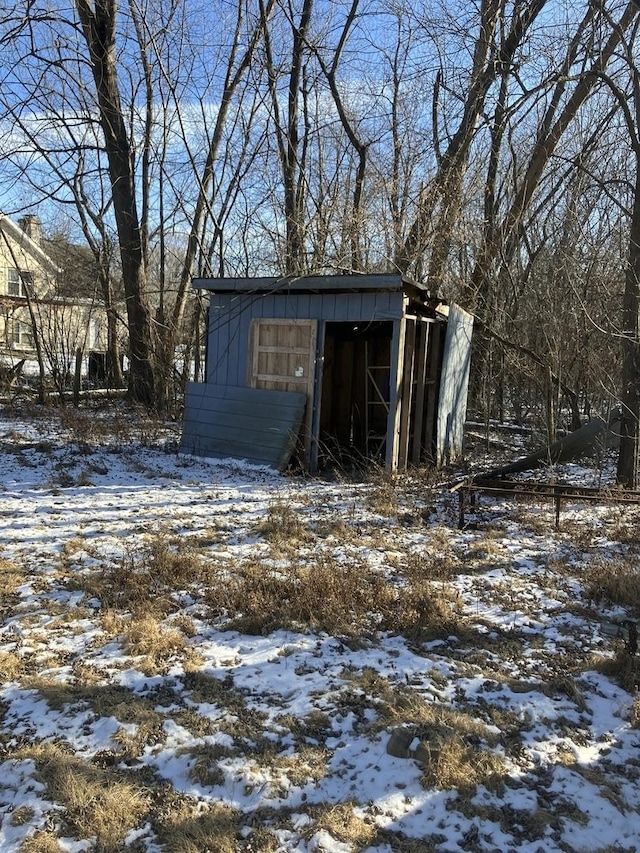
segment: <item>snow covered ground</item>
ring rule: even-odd
[[[574,504],[563,509],[561,528],[555,531],[553,506],[483,498],[463,531],[458,529],[457,499],[425,473],[391,482],[380,476],[361,481],[288,477],[237,463],[186,458],[176,453],[178,435],[142,420],[134,427],[124,414],[30,413],[6,409],[0,420],[0,851],[100,851],[410,853],[417,851],[640,851],[640,704],[615,678],[616,668],[634,672],[635,662],[606,632],[605,622],[639,617],[628,605],[595,595],[598,575],[634,570],[640,551],[637,507]],[[334,596],[333,578],[356,567],[373,591],[367,613],[353,606],[353,625],[327,631],[320,598]],[[292,619],[287,598],[252,634],[247,613],[270,601],[268,583],[282,583],[292,563],[298,571],[293,586],[314,582],[304,571],[323,573],[318,599]],[[244,613],[232,596],[237,572],[254,584]],[[602,472],[572,468],[574,478],[597,480]],[[417,595],[429,589],[437,607]]]

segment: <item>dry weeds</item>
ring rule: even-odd
[[[307,525],[289,501],[279,498],[269,504],[265,519],[256,526],[255,533],[262,536],[266,541],[270,543],[276,552],[289,553],[294,552],[302,545],[311,541],[313,537]]]
[[[314,822],[305,833],[308,839],[320,830],[324,830],[344,844],[352,845],[356,850],[362,850],[371,845],[378,833],[375,826],[354,814],[355,803],[349,801],[336,805],[313,806],[307,809]]]
[[[124,631],[122,641],[125,652],[133,656],[141,656],[145,659],[140,663],[140,667],[145,674],[152,675],[166,670],[168,665],[179,657],[186,647],[186,641],[184,635],[175,628],[166,628],[152,615],[146,614],[131,621]]]
[[[481,784],[494,791],[501,790],[506,771],[503,761],[492,749],[497,743],[496,737],[477,716],[445,706],[429,702],[408,688],[394,686],[373,672],[364,672],[363,676],[353,680],[378,699],[380,725],[388,729],[399,726],[409,729],[414,737],[422,741],[421,758],[424,768],[422,783],[427,788],[470,790]]]
[[[95,838],[98,849],[105,853],[118,853],[128,833],[137,827],[149,808],[149,797],[137,786],[116,771],[108,771],[90,765],[53,744],[43,744],[16,751],[15,757],[25,759],[31,758],[35,763],[39,774],[47,788],[48,797],[64,808],[64,818],[70,829],[78,839]]]
[[[63,849],[58,842],[56,835],[51,831],[38,831],[28,836],[20,846],[19,853],[60,853]]]
[[[237,843],[241,820],[240,813],[228,806],[217,804],[207,807],[198,807],[184,797],[181,801],[177,799],[158,819],[155,827],[161,844],[166,853],[225,853],[237,853],[238,848]]]
[[[175,597],[178,592],[192,588],[195,584],[207,582],[211,570],[210,566],[185,538],[170,535],[163,531],[149,537],[141,549],[128,549],[119,560],[99,568],[76,573],[69,580],[69,587],[82,589],[88,597],[98,599],[103,611],[130,612],[135,616],[152,615],[160,618],[176,611],[179,606]]]
[[[233,572],[218,576],[205,593],[212,617],[228,628],[251,634],[267,634],[279,628],[306,628],[347,636],[355,636],[383,630],[414,638],[451,632],[460,620],[455,599],[442,585],[417,577],[421,574],[416,570],[414,580],[394,585],[360,559],[339,560],[329,554],[319,554],[309,558],[293,560],[289,565],[275,567],[267,561],[253,559],[236,566]]]
[[[10,651],[8,652],[0,652],[0,681],[3,683],[20,680],[25,677],[30,670],[33,669],[33,662],[29,666],[29,661],[17,653],[17,651]]]
[[[640,612],[640,573],[636,559],[619,556],[614,559],[595,557],[590,560],[586,568],[584,577],[585,591],[587,597],[596,603],[605,602],[621,605]]]
[[[4,559],[0,559],[0,588],[3,594],[3,604],[8,604],[6,597],[15,595],[20,585],[24,584],[27,580],[24,570],[14,562]]]

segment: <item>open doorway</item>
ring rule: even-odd
[[[384,462],[385,456],[390,394],[389,384],[393,322],[373,322],[365,323],[327,322],[325,330],[323,376],[321,398],[319,440],[319,465],[342,464],[347,460],[371,459]]]
[[[325,329],[321,400],[319,424],[318,467],[335,464],[343,466],[368,460],[400,468],[435,461],[439,394],[439,379],[443,362],[444,325],[427,318],[406,316],[399,342],[394,337],[394,323],[390,321],[364,323],[328,322]],[[397,384],[395,390],[390,387],[392,372]],[[393,349],[396,345],[399,349],[394,360]]]

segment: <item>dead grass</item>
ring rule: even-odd
[[[265,519],[256,526],[255,532],[260,535],[276,549],[288,553],[311,541],[313,537],[307,525],[294,508],[291,503],[281,498],[269,503]]]
[[[451,547],[449,542],[445,548],[432,548],[418,552],[413,552],[408,555],[403,566],[407,576],[412,582],[437,581],[446,581],[451,579],[461,570],[461,562]]]
[[[334,805],[324,805],[307,807],[306,811],[314,819],[314,823],[305,831],[305,836],[308,840],[320,830],[324,830],[336,839],[344,844],[352,845],[352,849],[362,850],[369,846],[375,841],[378,834],[375,826],[354,814],[355,803],[347,802]]]
[[[184,537],[171,536],[162,531],[149,537],[142,548],[128,550],[118,562],[90,572],[76,573],[69,583],[73,587],[83,589],[89,598],[98,598],[104,611],[112,610],[119,614],[127,610],[136,616],[144,615],[165,616],[179,609],[174,594],[192,588],[195,584],[208,582],[211,569],[209,565]]]
[[[449,740],[444,740],[436,755],[426,767],[421,780],[423,787],[462,791],[473,789],[478,785],[482,785],[497,793],[502,791],[504,777],[506,772],[504,764],[498,754],[465,742],[456,735]]]
[[[70,829],[79,840],[95,837],[97,849],[105,853],[116,853],[121,850],[126,835],[138,826],[149,807],[148,797],[140,788],[115,771],[108,771],[89,765],[53,744],[44,744],[20,750],[15,757],[30,758],[35,762],[39,775],[46,785],[48,797],[64,808],[64,817]]]
[[[253,559],[242,564],[226,575],[221,574],[207,590],[206,599],[214,618],[225,621],[228,628],[255,635],[267,634],[279,628],[305,628],[348,636],[356,636],[382,630],[414,637],[453,631],[458,619],[456,603],[441,585],[422,579],[392,585],[378,572],[356,558],[340,561],[330,555],[320,554],[304,560],[294,560],[287,566],[275,568],[268,563]]]
[[[612,519],[612,524],[608,531],[608,537],[630,548],[637,552],[639,546],[640,548],[640,529],[637,509],[627,506],[621,505],[611,507]]]
[[[321,748],[303,744],[293,755],[279,756],[271,763],[271,771],[285,776],[290,784],[300,787],[312,782],[317,783],[326,775],[329,752]]]
[[[96,547],[80,537],[75,537],[63,543],[59,556],[60,570],[63,573],[69,572],[75,566],[82,563],[82,560],[87,556],[96,558],[98,556]]]
[[[56,837],[52,832],[46,831],[37,831],[26,838],[19,848],[19,853],[60,853],[63,849],[60,845]]]
[[[636,697],[631,708],[629,718],[632,728],[636,729],[640,729],[640,697]]]
[[[145,747],[159,742],[165,737],[162,728],[164,718],[156,709],[153,701],[140,697],[126,688],[116,685],[75,685],[37,676],[24,680],[23,688],[36,690],[52,709],[59,710],[75,705],[88,706],[99,717],[113,717],[129,729],[121,728],[113,737],[114,743],[118,746],[121,758],[136,758]],[[130,730],[131,725],[135,726],[135,733]]]
[[[326,712],[315,709],[303,717],[299,717],[288,714],[279,716],[275,719],[277,723],[290,731],[295,737],[297,742],[304,743],[307,738],[312,738],[322,745],[332,733],[332,721],[330,716]]]
[[[347,523],[341,518],[322,518],[313,522],[313,531],[317,537],[324,539],[330,539],[339,541],[343,545],[357,540],[358,534],[355,528]]]
[[[192,702],[215,705],[225,713],[223,717],[215,722],[216,731],[230,736],[239,748],[246,748],[248,743],[253,754],[264,752],[268,753],[273,750],[273,742],[264,737],[265,714],[247,707],[244,695],[234,687],[231,677],[221,680],[198,671],[187,671],[183,677],[184,688]],[[184,722],[185,727],[196,734],[204,735],[211,734],[206,719],[190,715]]]
[[[591,660],[595,669],[610,678],[615,679],[622,688],[630,693],[635,694],[640,688],[640,656],[635,655],[631,655],[623,648],[619,648],[613,658],[603,658]]]
[[[384,471],[376,472],[373,480],[373,484],[366,496],[365,502],[367,507],[375,514],[388,518],[397,516],[399,510],[398,491],[392,478]]]
[[[237,841],[241,823],[241,813],[225,805],[217,804],[204,808],[196,806],[186,799],[174,802],[156,822],[155,826],[162,848],[169,853],[228,853],[235,853],[238,849]]]
[[[242,693],[234,687],[231,679],[222,680],[202,672],[196,671],[189,671],[183,677],[184,688],[190,695],[190,699],[195,703],[211,704],[227,709],[240,718],[246,711],[246,701]]]
[[[237,755],[237,751],[225,746],[217,744],[202,744],[192,747],[179,749],[177,754],[191,756],[193,760],[190,765],[188,772],[189,779],[195,783],[204,787],[212,787],[224,784],[224,774],[219,765],[220,760]]]
[[[21,806],[10,813],[9,822],[11,826],[20,826],[29,823],[33,818],[35,814],[34,810],[28,806]]]
[[[4,602],[7,601],[6,596],[13,596],[17,593],[18,587],[26,582],[26,575],[23,569],[18,566],[12,561],[4,559],[0,559],[0,588],[3,594]]]
[[[90,663],[86,663],[82,660],[76,660],[72,665],[72,672],[76,685],[89,686],[94,687],[104,682],[104,676],[95,666]]]
[[[157,418],[143,408],[129,405],[107,408],[102,408],[99,412],[94,408],[80,408],[65,406],[55,410],[61,426],[65,429],[83,446],[88,447],[92,444],[108,444],[113,447],[124,447],[136,443],[148,446],[157,445],[167,430],[167,423]]]
[[[0,682],[4,683],[18,680],[25,677],[30,668],[27,660],[21,657],[14,651],[8,652],[0,652]]]
[[[171,718],[177,725],[181,726],[190,732],[195,738],[202,738],[207,736],[216,734],[218,730],[217,722],[207,716],[201,716],[196,710],[189,708],[172,712]]]
[[[381,727],[388,729],[398,726],[409,729],[414,737],[421,741],[421,760],[424,770],[421,782],[425,788],[452,789],[468,791],[479,784],[497,792],[501,791],[506,771],[502,759],[490,748],[496,745],[497,739],[478,718],[468,713],[427,702],[410,689],[395,686],[372,671],[365,671],[362,676],[352,680],[370,695],[376,698]]]
[[[558,694],[566,696],[577,706],[580,711],[585,711],[587,707],[583,691],[582,691],[574,678],[569,675],[558,674],[545,681],[542,687],[542,692],[546,695],[552,698]]]
[[[584,574],[585,593],[588,598],[596,603],[603,601],[633,609],[640,610],[640,574],[636,560],[620,557],[611,560],[600,557],[595,557],[590,560]]]
[[[184,651],[186,644],[185,636],[177,629],[164,627],[154,616],[147,614],[131,621],[127,626],[123,634],[122,642],[125,652],[133,656],[141,656],[145,659],[139,664],[143,672],[149,676],[161,672]]]
[[[126,627],[128,621],[125,616],[111,608],[107,608],[98,614],[97,619],[99,626],[104,633],[107,640],[114,639],[122,634]]]

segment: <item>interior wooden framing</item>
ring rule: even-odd
[[[431,318],[405,314],[401,319],[363,323],[335,322],[321,323],[318,332],[318,363],[311,430],[313,438],[309,463],[311,470],[336,462],[344,462],[344,458],[378,460],[391,470],[434,460],[438,398],[438,378],[441,367],[445,325]]]

